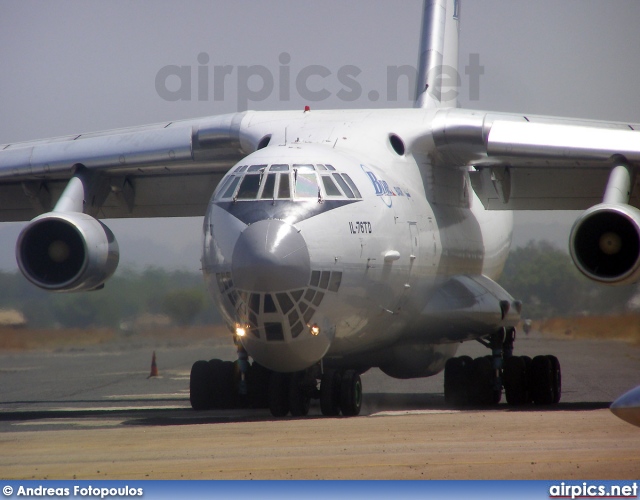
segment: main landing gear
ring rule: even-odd
[[[547,405],[559,403],[561,395],[561,370],[559,361],[555,356],[549,355],[536,356],[532,359],[527,356],[513,356],[513,347],[515,336],[515,329],[503,329],[488,338],[488,342],[480,339],[481,343],[492,350],[492,355],[472,359],[468,356],[462,356],[449,359],[445,366],[445,402],[453,406],[476,405],[482,406],[500,403],[503,387],[507,403],[514,406],[529,404]]]
[[[198,361],[193,364],[190,379],[190,401],[193,409],[198,410],[243,408],[269,408],[273,416],[283,417],[289,414],[296,417],[305,416],[309,413],[311,399],[319,399],[322,414],[326,416],[355,416],[360,413],[362,402],[362,385],[359,373],[355,370],[326,370],[322,373],[319,365],[297,373],[283,373],[273,372],[256,363],[249,364],[246,353],[238,343],[238,360],[234,362],[215,359],[208,361]]]

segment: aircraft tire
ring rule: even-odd
[[[328,370],[322,375],[320,387],[320,403],[321,411],[324,416],[338,416],[340,412],[341,382],[341,373],[335,370]]]
[[[354,370],[347,370],[342,377],[340,392],[340,405],[343,416],[356,416],[360,413],[362,401],[362,384],[359,374]]]
[[[233,361],[210,360],[213,370],[213,378],[214,394],[216,403],[215,407],[222,409],[230,409],[238,406],[238,400],[236,386],[235,366]]]
[[[302,371],[291,374],[289,378],[289,389],[288,393],[289,403],[289,408],[292,416],[297,417],[305,416],[308,414],[310,407],[310,400],[311,400],[307,386],[305,385],[306,379],[306,372]]]
[[[255,362],[253,362],[246,375],[248,401],[251,408],[259,409],[264,409],[269,408],[269,381],[271,373],[268,369]]]
[[[210,365],[207,361],[201,360],[195,362],[192,366],[190,377],[190,402],[193,409],[199,411],[211,409],[214,403],[212,381],[212,373]]]
[[[289,374],[274,372],[271,375],[269,382],[269,407],[271,414],[275,417],[285,417],[289,412]]]
[[[549,355],[546,357],[550,360],[552,368],[552,382],[553,399],[552,403],[556,404],[560,402],[562,389],[561,374],[561,369],[559,361],[554,355]]]
[[[510,405],[516,406],[523,405],[529,402],[529,394],[527,376],[526,362],[523,357],[515,356],[511,356],[504,361],[503,374],[503,381],[505,392],[506,401]]]
[[[548,405],[553,403],[555,398],[553,388],[554,386],[552,361],[546,356],[537,356],[533,358],[531,365],[531,388],[533,403],[540,405]]]
[[[454,406],[465,406],[468,402],[469,370],[473,360],[467,356],[450,358],[445,364],[444,381],[444,392],[446,404]]]
[[[469,385],[469,395],[470,403],[483,406],[495,403],[494,387],[493,389],[494,376],[491,357],[485,356],[473,359],[472,370],[472,374]]]

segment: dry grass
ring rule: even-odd
[[[81,348],[119,341],[127,342],[131,338],[160,341],[171,341],[177,339],[193,341],[206,340],[230,335],[228,329],[221,325],[208,325],[204,326],[159,328],[151,330],[145,330],[133,333],[129,332],[125,333],[114,329],[106,328],[76,329],[36,329],[0,327],[0,351],[25,350],[53,350],[71,348]]]
[[[22,350],[39,349],[46,350],[55,349],[63,347],[85,347],[90,345],[103,344],[112,341],[116,338],[116,331],[106,328],[98,328],[89,330],[81,329],[33,329],[4,327],[0,329],[0,350]]]
[[[634,314],[627,314],[618,316],[589,316],[562,318],[553,318],[533,322],[532,329],[539,331],[545,335],[569,338],[620,340],[640,344],[640,315]]]
[[[173,341],[177,339],[192,341],[205,341],[214,338],[223,338],[231,336],[229,331],[223,324],[185,327],[168,327],[143,330],[133,333],[124,333],[117,330],[106,328],[78,329],[37,329],[0,327],[0,351],[23,350],[51,350],[71,348],[80,348],[110,343],[119,340],[125,342],[132,338],[143,339],[151,341]],[[540,332],[544,335],[572,339],[576,338],[589,339],[620,340],[640,344],[640,315],[628,315],[616,316],[592,316],[561,318],[553,318],[533,322],[532,329]]]

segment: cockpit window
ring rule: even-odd
[[[296,198],[318,198],[319,190],[316,175],[315,173],[298,173],[296,177],[295,192]]]
[[[214,197],[216,198],[220,197],[220,193],[224,193],[226,189],[229,184],[235,177],[233,176],[229,176],[221,180],[223,181],[219,183],[214,191]]]
[[[289,174],[281,174],[279,175],[278,198],[281,199],[290,199],[291,195],[290,183],[290,179]]]
[[[361,194],[352,179],[346,174],[340,173],[334,166],[327,164],[310,164],[270,164],[243,165],[236,168],[233,173],[225,178],[215,191],[214,199],[243,200],[305,200],[316,199],[321,202],[323,198],[338,199],[353,199],[361,198]]]
[[[333,176],[347,196],[349,198],[355,198],[355,196],[353,192],[342,177],[337,173],[333,173]]]
[[[325,192],[327,196],[342,196],[342,194],[332,179],[329,175],[323,175],[321,177]]]
[[[315,169],[313,164],[294,164],[293,167],[294,170],[303,171],[314,171]]]
[[[261,196],[262,199],[274,199],[275,180],[276,181],[277,174],[273,173],[269,173],[266,178]]]
[[[277,172],[288,171],[289,169],[289,165],[287,164],[272,164],[269,170],[271,172]]]
[[[342,174],[342,176],[346,181],[354,193],[357,198],[362,198],[361,194],[352,179],[346,174]]]
[[[233,195],[238,184],[241,178],[240,176],[234,176],[232,181],[228,188],[225,191],[222,196],[224,198],[229,198],[233,197]]]
[[[255,199],[257,196],[262,176],[258,174],[252,174],[248,175],[245,175],[236,196],[237,199]]]

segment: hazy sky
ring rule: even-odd
[[[241,72],[254,65],[264,66],[275,82],[269,97],[248,104],[251,109],[301,109],[308,103],[315,109],[359,107],[406,107],[412,105],[401,87],[398,102],[388,102],[386,79],[388,66],[417,64],[422,0],[339,0],[201,1],[24,1],[0,0],[0,143],[33,139],[237,111],[239,103],[236,90],[242,86]],[[460,59],[463,78],[460,99],[462,106],[490,110],[639,122],[640,33],[636,26],[640,15],[639,0],[537,0],[462,0]],[[122,263],[178,265],[193,270],[199,270],[200,218],[183,220],[108,221],[120,244]],[[545,233],[563,243],[573,216],[549,214],[518,217],[523,223],[516,228],[516,242]],[[310,79],[312,90],[327,89],[331,96],[319,102],[307,102],[297,91],[295,79],[309,65],[322,65],[332,73],[325,79]],[[343,87],[336,75],[346,65],[358,66],[361,96],[354,101],[341,100],[336,93]],[[20,224],[0,224],[0,269],[14,268],[14,244]],[[480,78],[479,99],[471,100],[464,68],[472,54],[477,54],[485,72]],[[169,65],[184,66],[191,77],[191,99],[187,98],[176,75],[163,79],[159,93],[157,81]],[[222,66],[232,67],[224,85],[224,99],[213,91]],[[249,80],[250,88],[257,90],[261,81]],[[183,100],[166,100],[172,92]]]

